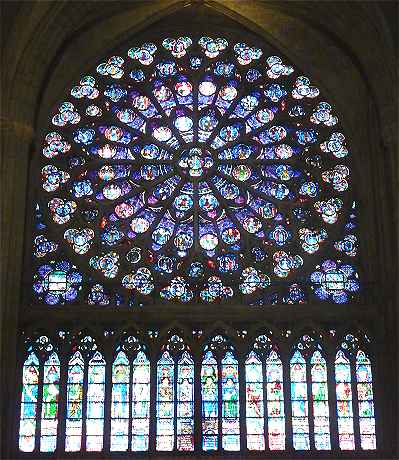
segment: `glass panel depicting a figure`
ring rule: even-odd
[[[178,361],[177,380],[177,450],[182,451],[194,451],[194,363],[190,355],[186,351]]]
[[[247,440],[247,448],[250,450],[265,450],[264,422],[263,377],[262,361],[261,361],[255,352],[251,352],[245,362],[246,386],[246,418]]]
[[[162,355],[157,364],[157,420],[156,449],[160,451],[172,451],[174,448],[174,440],[175,428],[174,424],[175,404],[175,395],[174,390],[175,380],[174,361],[167,350]]]
[[[341,450],[355,450],[354,424],[353,413],[352,390],[351,381],[352,383],[350,362],[342,350],[339,350],[336,355],[335,364],[335,379],[336,389],[337,411],[338,424],[339,446]]]
[[[357,392],[359,415],[360,439],[361,448],[365,450],[372,450],[376,449],[376,443],[375,420],[374,409],[372,375],[371,364],[370,360],[363,351],[358,351],[356,358],[356,370]]]
[[[101,353],[96,352],[93,357],[89,362],[88,371],[87,400],[86,427],[86,451],[101,451],[103,448],[104,412],[105,390],[105,361]]]
[[[311,359],[312,400],[313,406],[314,436],[315,448],[318,450],[327,450],[331,449],[330,434],[330,429],[327,379],[327,370],[326,361],[319,351],[315,351]]]
[[[284,400],[283,377],[283,366],[281,360],[275,351],[271,351],[266,361],[267,400],[268,428],[268,438],[270,450],[285,450],[285,423]]]
[[[240,430],[239,407],[239,388],[238,365],[238,361],[231,352],[227,352],[221,362],[222,380],[222,448],[227,451],[236,451],[240,450]]]
[[[140,350],[133,362],[132,383],[132,451],[147,451],[149,447],[150,408],[150,363],[145,353]]]
[[[67,451],[78,451],[81,449],[82,435],[83,403],[83,394],[84,370],[85,364],[81,354],[78,350],[72,357],[69,362],[68,367],[67,392],[67,403],[65,449]]]
[[[120,351],[115,358],[112,368],[112,385],[111,418],[111,440],[110,447],[111,451],[127,451],[129,447],[129,424],[130,370],[129,360],[124,352]]]
[[[308,410],[307,381],[306,366],[306,361],[300,352],[296,350],[290,362],[291,395],[292,420],[293,440],[293,445],[295,450],[310,450]]]
[[[206,352],[202,363],[201,372],[202,420],[202,448],[206,451],[218,450],[218,439],[219,423],[218,419],[219,413],[218,371],[218,367],[217,362],[212,352]]]
[[[35,353],[30,353],[23,365],[22,387],[20,421],[19,436],[19,447],[21,451],[28,452],[32,452],[35,447],[35,435],[38,400],[39,370],[39,361]]]
[[[58,414],[59,387],[60,373],[60,363],[57,354],[53,352],[44,363],[43,382],[42,410],[41,417],[41,427],[40,450],[43,452],[54,452],[56,448],[57,440]]]

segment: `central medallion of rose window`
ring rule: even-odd
[[[213,160],[209,152],[198,147],[194,147],[187,150],[184,150],[182,154],[178,163],[184,173],[194,178],[196,177],[200,177],[210,169],[213,165]]]

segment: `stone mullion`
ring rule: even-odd
[[[150,418],[149,441],[149,453],[156,453],[156,422],[157,412],[156,408],[157,386],[157,362],[158,354],[153,348],[149,350],[150,368]]]
[[[218,353],[217,360],[217,373],[218,377],[217,381],[218,399],[217,406],[218,404],[218,440],[217,453],[223,453],[222,447],[223,433],[222,434],[223,413],[222,415],[223,407],[223,401],[222,396],[223,398],[222,387],[222,373],[221,358]]]
[[[311,362],[310,364],[311,355],[306,358],[306,383],[308,403],[308,416],[309,434],[309,438],[310,450],[315,450],[314,419],[314,414],[312,384],[313,382],[311,374]]]
[[[35,445],[34,450],[35,452],[40,451],[41,427],[41,416],[42,412],[43,394],[43,387],[44,369],[44,365],[46,358],[40,357],[39,362],[39,372],[38,385],[37,408],[36,415],[35,438]]]
[[[240,352],[240,356],[238,356],[238,369],[239,391],[239,410],[238,414],[239,420],[240,446],[240,450],[247,450],[247,441],[246,418],[246,384],[245,361],[245,354],[242,352]]]
[[[104,413],[104,420],[103,443],[103,452],[109,452],[110,450],[111,422],[111,415],[112,393],[112,377],[113,355],[112,350],[107,350],[104,354],[106,355],[105,376],[105,390]]]
[[[356,366],[356,356],[350,356],[350,369],[351,377],[352,399],[353,422],[354,432],[355,450],[361,450],[360,437],[359,412],[358,393],[357,389]]]
[[[268,431],[268,406],[267,383],[267,373],[266,358],[265,354],[262,357],[262,384],[263,400],[262,405],[263,403],[263,418],[264,428],[265,446],[265,450],[268,451],[270,450]]]
[[[194,449],[197,453],[202,451],[202,405],[201,382],[201,351],[199,350],[193,353],[194,365]]]
[[[88,366],[89,356],[85,355],[84,358],[84,372],[83,383],[82,406],[82,422],[81,443],[81,447],[80,451],[86,451],[86,424],[87,412],[88,380]]]
[[[329,414],[330,418],[329,419],[331,446],[333,451],[338,451],[339,449],[338,423],[337,408],[336,387],[335,382],[335,356],[334,349],[326,353],[327,375],[328,398]]]
[[[284,401],[285,423],[285,435],[286,441],[285,443],[286,451],[291,452],[293,451],[293,437],[292,422],[291,399],[291,390],[290,386],[291,382],[290,375],[290,363],[288,350],[284,350],[284,351],[281,355],[281,359],[283,367],[283,387]]]
[[[57,443],[56,452],[61,455],[65,450],[66,422],[68,411],[67,401],[67,397],[68,365],[68,355],[60,355],[60,375],[59,390],[58,413],[58,421],[59,419],[57,434]]]
[[[129,374],[128,389],[129,393],[128,402],[128,447],[127,449],[129,453],[132,449],[132,427],[133,419],[132,421],[133,414],[133,410],[132,406],[133,402],[133,375],[134,365],[133,363],[134,359],[131,354],[127,353],[127,357],[129,362]]]

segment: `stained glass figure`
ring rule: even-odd
[[[23,367],[21,405],[19,435],[19,447],[22,452],[32,452],[35,448],[35,440],[36,420],[38,405],[39,366],[39,360],[35,353],[31,352],[25,361]]]
[[[291,398],[292,423],[293,439],[293,445],[295,450],[310,450],[308,408],[307,381],[306,363],[305,359],[297,349],[293,355],[290,361]]]
[[[222,390],[222,449],[228,451],[240,451],[240,430],[239,407],[239,391],[238,368],[238,361],[231,352],[227,352],[221,362]]]
[[[262,363],[261,361],[255,352],[251,352],[245,362],[246,386],[246,418],[247,440],[247,448],[250,450],[265,450],[264,421],[264,385]]]
[[[216,359],[211,351],[207,351],[203,359],[201,369],[201,388],[202,410],[202,447],[204,451],[213,451],[218,449],[219,445],[218,439],[219,425],[219,393],[218,386],[219,382],[218,367]]]
[[[78,350],[72,357],[69,362],[68,367],[67,394],[67,405],[66,426],[65,449],[68,452],[80,451],[82,447],[82,431],[83,409],[83,389],[85,364],[81,354]]]
[[[372,450],[376,449],[376,441],[375,422],[374,409],[372,375],[371,364],[370,360],[363,351],[357,351],[356,360],[356,368],[357,394],[359,415],[360,441],[361,448],[365,450]]]
[[[86,75],[73,85],[66,99],[60,102],[49,119],[50,127],[43,140],[42,152],[44,163],[39,172],[42,185],[37,197],[42,206],[35,208],[36,224],[33,236],[35,272],[32,287],[36,302],[54,306],[76,302],[113,306],[117,299],[138,297],[138,303],[163,302],[228,302],[238,298],[241,303],[304,303],[312,300],[345,303],[356,299],[360,286],[355,255],[359,237],[345,227],[350,201],[351,180],[350,151],[335,111],[308,77],[301,75],[285,60],[244,42],[230,42],[224,37],[194,36],[160,37],[157,42],[138,43],[122,54],[101,59],[91,75]],[[84,296],[82,286],[88,285],[88,292],[108,291],[104,283],[112,285],[114,296],[95,302],[92,295]],[[270,291],[288,276],[291,282],[278,294]],[[270,260],[267,269],[254,248],[262,248],[262,258]],[[323,260],[316,259],[323,246]]]
[[[177,450],[182,451],[194,451],[194,363],[189,354],[185,350],[178,362],[177,369],[177,422],[176,426],[177,432]]]
[[[87,402],[86,425],[86,451],[101,451],[103,448],[104,412],[105,388],[105,361],[101,353],[96,352],[93,357],[89,362],[88,369]]]
[[[149,447],[150,408],[150,363],[146,355],[143,351],[139,351],[133,362],[132,381],[132,442],[131,447],[132,451],[147,451]]]
[[[42,401],[41,426],[40,451],[45,452],[55,452],[57,441],[58,415],[59,389],[60,371],[60,363],[57,355],[54,351],[44,363]]]
[[[314,438],[315,448],[318,450],[331,450],[330,434],[330,430],[328,397],[327,370],[326,361],[318,350],[314,352],[310,362],[311,366],[312,394],[314,433]]]
[[[285,450],[285,423],[284,400],[283,375],[283,366],[281,360],[275,350],[272,350],[266,360],[267,404],[268,426],[268,440],[270,450]]]
[[[129,413],[130,391],[130,366],[129,361],[125,353],[120,350],[113,363],[112,370],[112,391],[111,414],[111,436],[110,451],[127,451],[129,447]]]
[[[174,360],[166,350],[157,362],[157,420],[156,449],[159,451],[172,451],[174,448],[175,428],[174,424],[175,412],[175,377]]]
[[[350,361],[341,349],[336,353],[335,366],[335,378],[336,390],[337,410],[338,426],[339,446],[341,450],[355,450],[353,407],[352,383]]]

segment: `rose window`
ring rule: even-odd
[[[229,43],[223,37],[179,37],[132,47],[126,52],[103,60],[92,73],[74,84],[51,118],[51,127],[43,139],[41,173],[42,185],[35,212],[34,252],[36,269],[32,286],[37,301],[53,304],[77,302],[95,305],[136,305],[152,302],[230,302],[263,305],[274,303],[301,303],[320,300],[341,303],[354,299],[359,288],[355,259],[357,254],[356,213],[350,182],[350,150],[335,110],[323,97],[315,84],[297,71],[286,60],[245,43]]]

